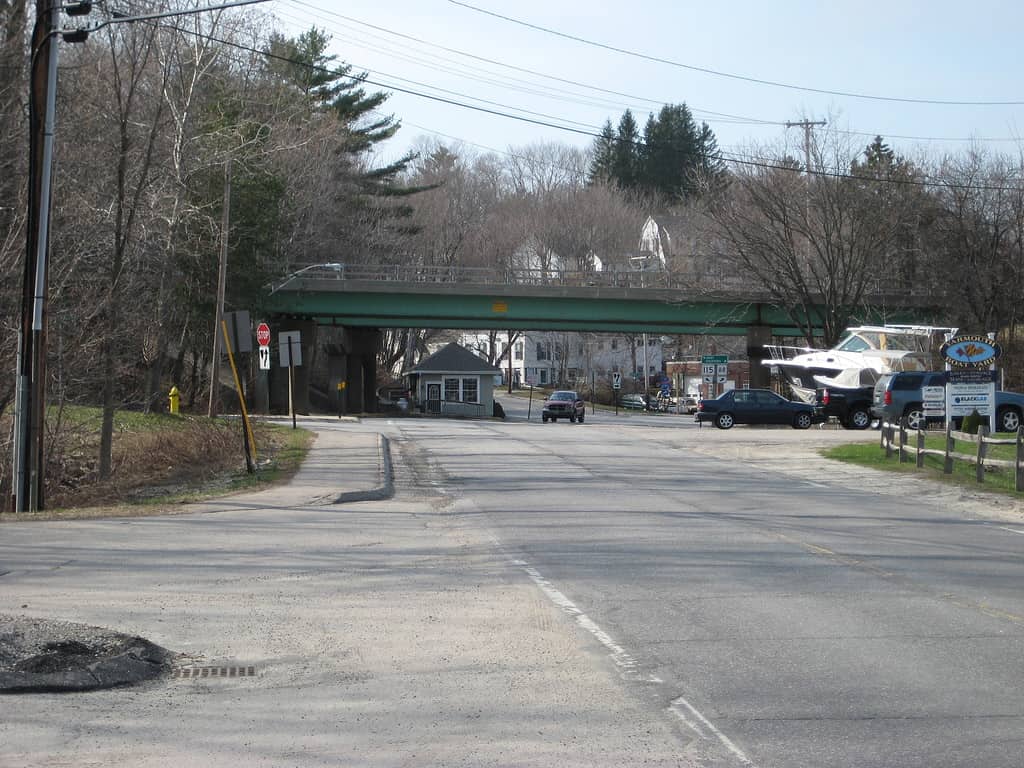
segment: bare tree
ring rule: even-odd
[[[813,147],[814,169],[804,174],[796,162],[782,155],[770,164],[736,167],[731,186],[707,208],[723,253],[719,256],[753,281],[753,287],[764,290],[783,308],[811,345],[815,343],[814,328],[821,328],[826,346],[834,343],[863,307],[864,300],[900,250],[907,231],[916,221],[914,197],[906,194],[906,168],[894,166],[871,173],[854,173],[856,154],[830,134]]]
[[[980,332],[997,331],[1012,338],[1021,319],[1021,307],[1024,302],[1024,159],[991,155],[975,147],[965,155],[946,158],[937,172],[943,184],[936,189],[939,212],[932,227],[929,250],[936,272],[945,276],[945,284],[953,289],[948,298],[965,323]]]

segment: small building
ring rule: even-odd
[[[410,379],[410,389],[415,395],[416,407],[423,412],[442,415],[488,417],[493,414],[493,394],[495,379],[501,375],[501,370],[456,343],[450,343],[425,359],[403,374]]]

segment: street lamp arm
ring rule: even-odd
[[[54,31],[65,36],[72,34],[78,36],[68,42],[79,42],[92,33],[114,24],[126,23],[192,15],[200,13],[229,9],[244,6],[265,3],[271,0],[236,0],[233,2],[199,8],[168,11],[164,12],[129,16],[113,10],[110,18],[91,27],[79,28],[68,28]]]

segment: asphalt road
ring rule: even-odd
[[[323,430],[382,430],[391,440],[395,470],[395,499],[332,507],[307,490],[230,499],[198,516],[8,526],[0,551],[8,568],[0,609],[24,608],[138,633],[201,664],[252,665],[256,676],[227,680],[179,680],[81,696],[22,697],[0,717],[0,765],[38,765],[644,765],[878,768],[898,766],[1020,768],[1024,743],[1024,519],[1014,508],[923,483],[834,465],[817,457],[814,447],[878,435],[821,429],[698,428],[687,415],[588,413],[585,425],[525,420],[527,402],[505,399],[509,421],[384,420],[322,425]]]
[[[983,504],[955,505],[947,491],[932,494],[915,482],[902,494],[893,478],[837,471],[801,451],[802,446],[876,436],[832,430],[750,429],[697,429],[689,416],[631,415],[625,418],[599,412],[583,424],[474,426],[461,441],[425,422],[401,430],[442,464],[451,486],[478,511],[504,549],[555,603],[569,601],[641,697],[652,697],[739,764],[771,766],[1021,766],[1024,746],[1024,526],[978,516]]]

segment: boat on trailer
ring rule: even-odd
[[[778,371],[788,384],[796,398],[813,404],[816,387],[837,387],[868,386],[885,373],[913,370],[933,370],[938,349],[946,339],[957,333],[957,327],[888,324],[855,326],[846,329],[838,344],[829,349],[775,345],[765,345],[768,356],[762,363]]]

